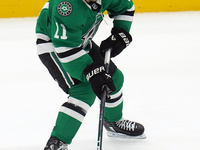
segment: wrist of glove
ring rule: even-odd
[[[112,48],[111,55],[111,57],[114,57],[121,53],[123,50],[124,49],[131,43],[132,39],[131,35],[125,30],[121,28],[119,29],[117,29],[113,28],[111,32],[111,36],[109,36],[106,40],[102,41],[100,47],[100,51],[102,56],[105,56],[105,52],[110,48]]]
[[[109,91],[109,93],[114,92],[116,89],[112,79],[109,73],[108,75],[105,71],[104,65],[101,63],[95,62],[93,63],[84,69],[84,73],[88,82],[90,82],[92,88],[94,93],[96,94],[98,98],[101,98],[101,95],[103,91],[103,87],[106,86],[108,87]]]

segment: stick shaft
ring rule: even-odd
[[[102,145],[103,129],[104,114],[105,108],[105,103],[108,96],[108,91],[106,86],[104,86],[103,89],[103,94],[101,96],[100,112],[99,116],[99,120],[98,135],[97,146],[97,150],[102,150]],[[110,73],[109,72],[110,56],[111,50],[110,48],[107,52],[106,50],[104,63],[105,67],[106,73]]]

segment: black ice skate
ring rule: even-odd
[[[104,127],[105,127],[107,131],[107,135],[110,137],[124,138],[135,139],[144,139],[146,138],[145,134],[142,133],[144,133],[144,129],[143,125],[140,124],[136,122],[131,122],[133,121],[126,120],[122,118],[122,119],[116,122],[109,122],[105,120],[104,121]]]
[[[45,148],[43,149],[46,150],[68,150],[67,145],[68,144],[66,144],[57,138],[55,137],[50,137],[50,138],[47,143]]]

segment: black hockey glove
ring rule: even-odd
[[[107,86],[109,90],[109,93],[114,92],[116,89],[112,79],[110,75],[105,72],[105,69],[103,63],[95,62],[93,63],[84,69],[84,73],[86,77],[86,78],[90,83],[94,93],[95,93],[100,100],[101,96],[101,95],[103,91],[103,86]]]
[[[117,30],[118,29],[113,28],[111,32],[111,36],[110,36],[105,40],[101,42],[100,49],[101,54],[104,58],[105,54],[105,52],[110,48],[112,48],[111,55],[111,57],[114,57],[122,52],[124,48],[125,48],[129,45],[132,40],[132,38],[130,34],[125,30],[121,28]]]

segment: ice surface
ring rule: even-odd
[[[123,72],[125,76],[124,93],[124,117],[140,122],[145,126],[146,130],[147,139],[143,140],[127,140],[111,139],[104,134],[103,141],[103,149],[114,150],[200,150],[200,88],[200,12],[174,12],[172,13],[136,13],[131,31],[133,38],[133,42],[123,53],[113,60]],[[58,87],[38,58],[36,52],[34,27],[35,29],[36,18],[14,18],[10,19],[0,19],[0,89],[1,93],[0,98],[0,150],[42,150],[54,125],[60,105],[66,101],[67,97]],[[86,149],[89,150],[96,149],[99,108],[97,101],[88,113],[77,135],[69,147],[70,150]],[[94,40],[99,44],[101,40],[105,39],[109,34],[112,24],[106,15],[105,21],[102,24]]]

